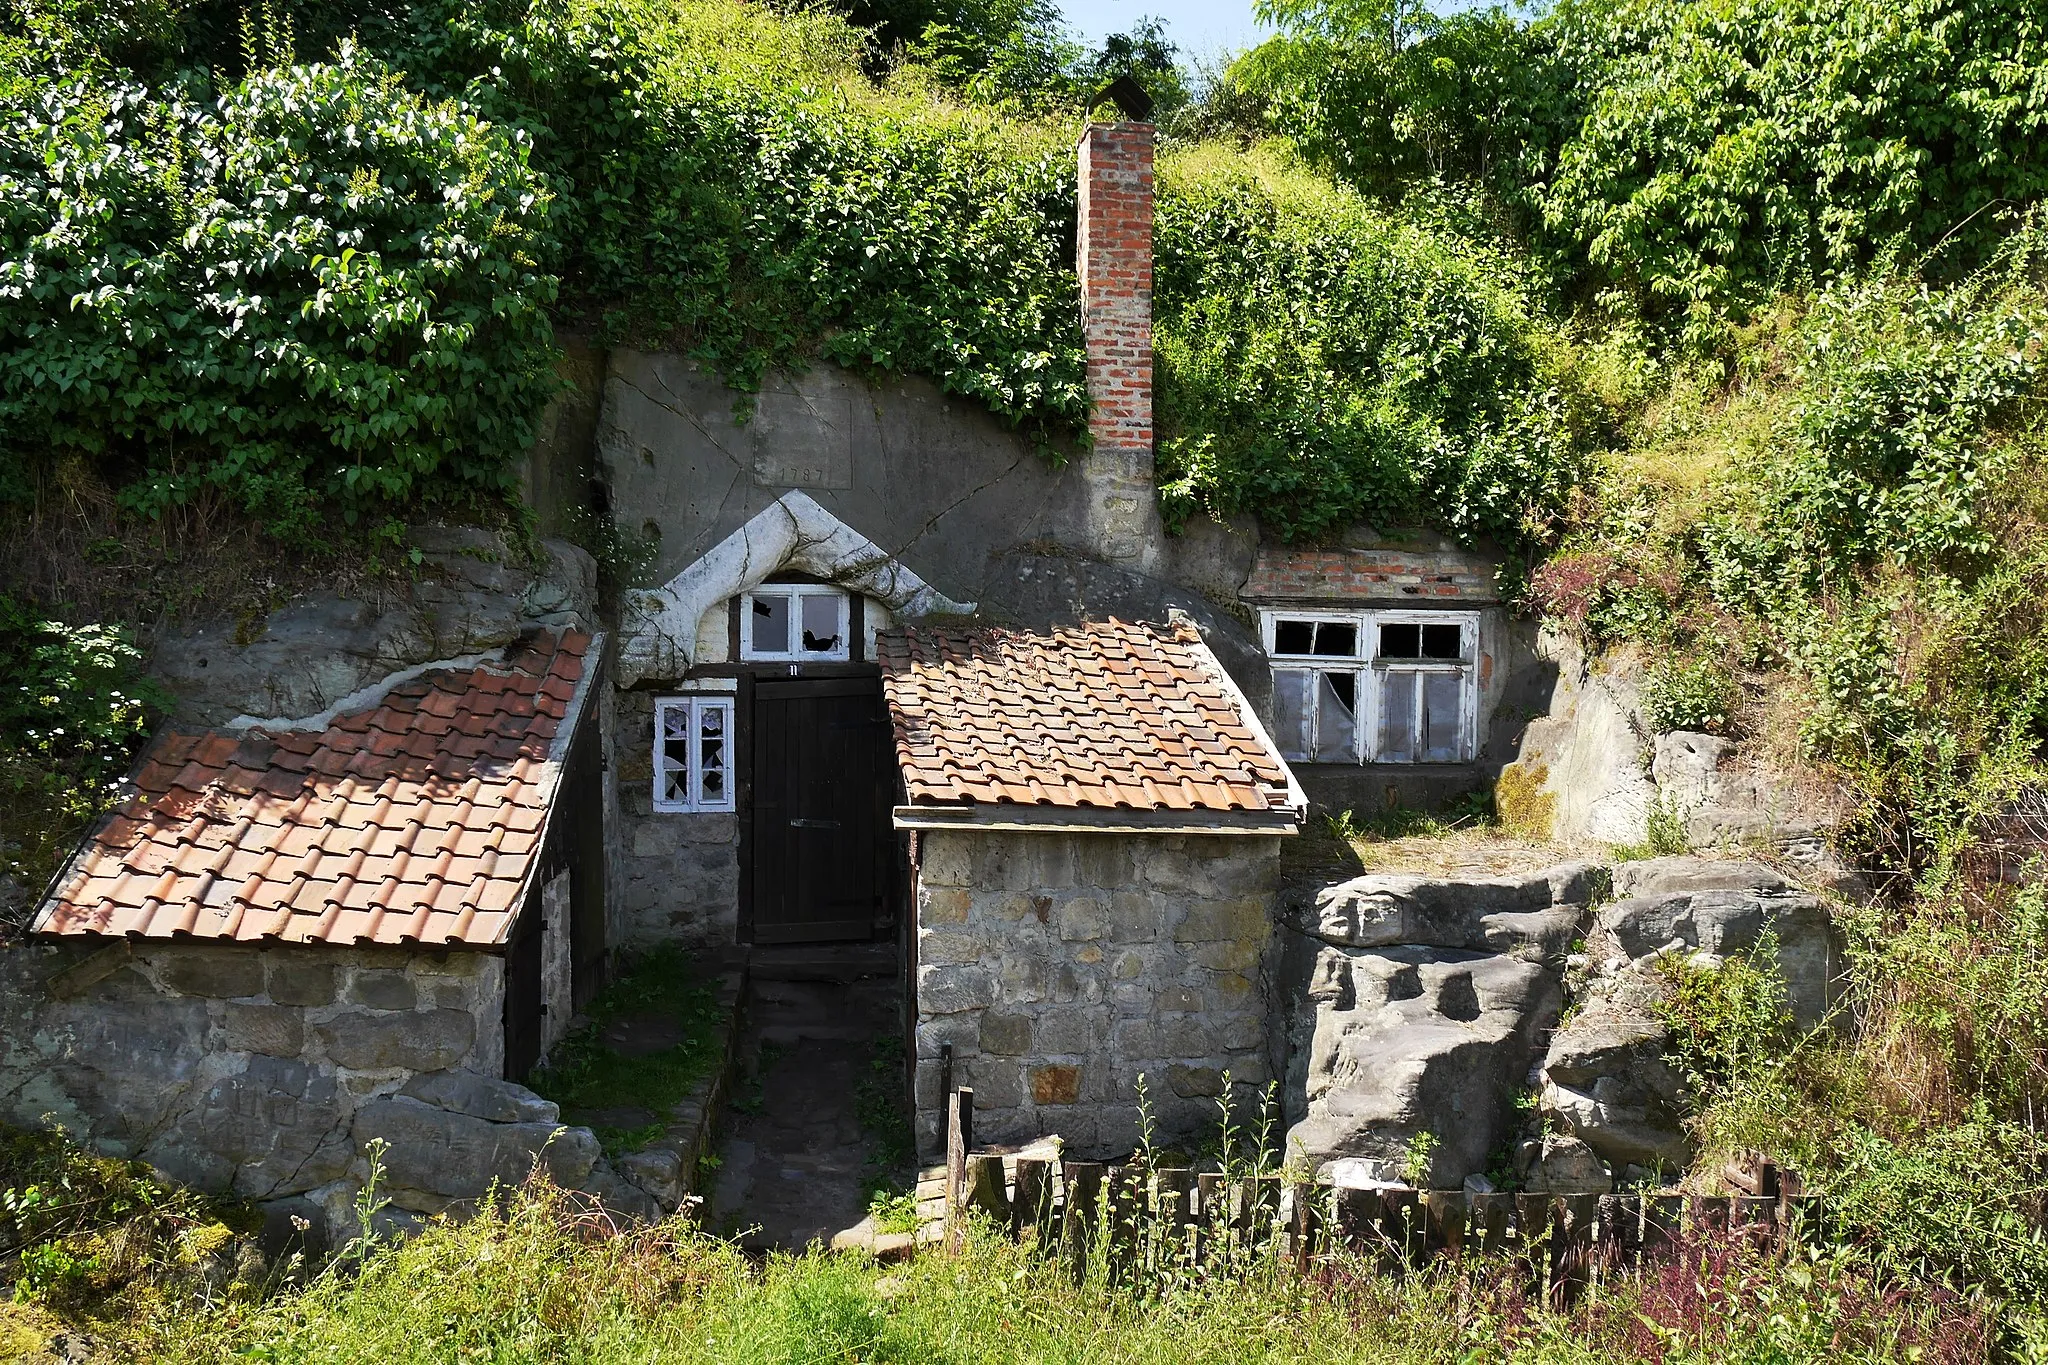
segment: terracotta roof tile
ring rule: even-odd
[[[1153,626],[1111,620],[1038,635],[999,629],[896,629],[879,634],[877,644],[907,798],[914,805],[1005,803],[1037,806],[1206,811],[1278,811],[1289,807],[1290,779],[1283,762],[1240,709],[1240,701],[1191,625]]]
[[[429,673],[393,689],[369,708],[336,718],[324,731],[167,732],[158,736],[135,771],[133,795],[90,837],[37,919],[39,933],[260,941],[496,946],[506,940],[555,787],[548,754],[585,667],[591,636],[571,631],[519,647],[506,662]]]

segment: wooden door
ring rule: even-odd
[[[894,841],[889,815],[895,784],[894,753],[878,677],[805,680],[757,680],[752,687],[749,870],[754,944],[868,940],[889,920],[887,907]]]

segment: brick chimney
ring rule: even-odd
[[[1142,568],[1158,555],[1162,535],[1154,486],[1152,302],[1154,126],[1128,117],[1115,123],[1090,123],[1078,146],[1079,212],[1077,256],[1092,444],[1082,470],[1089,488],[1090,547],[1104,560]]]

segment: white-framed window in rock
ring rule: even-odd
[[[662,812],[729,812],[735,810],[734,777],[732,770],[734,701],[728,696],[677,696],[655,700],[653,807]]]
[[[1269,610],[1262,612],[1263,641],[1272,666],[1274,739],[1288,760],[1322,763],[1449,763],[1470,761],[1476,750],[1479,613],[1473,612],[1359,611],[1302,612]]]
[[[811,584],[765,584],[743,595],[740,604],[740,658],[744,661],[847,661],[850,657],[851,631],[850,595],[838,588]]]

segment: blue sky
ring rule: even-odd
[[[1266,32],[1253,17],[1251,0],[1062,0],[1061,9],[1069,25],[1090,44],[1113,32],[1127,31],[1139,18],[1151,16],[1165,21],[1168,35],[1188,56],[1212,56],[1226,50],[1238,50],[1255,44]]]

